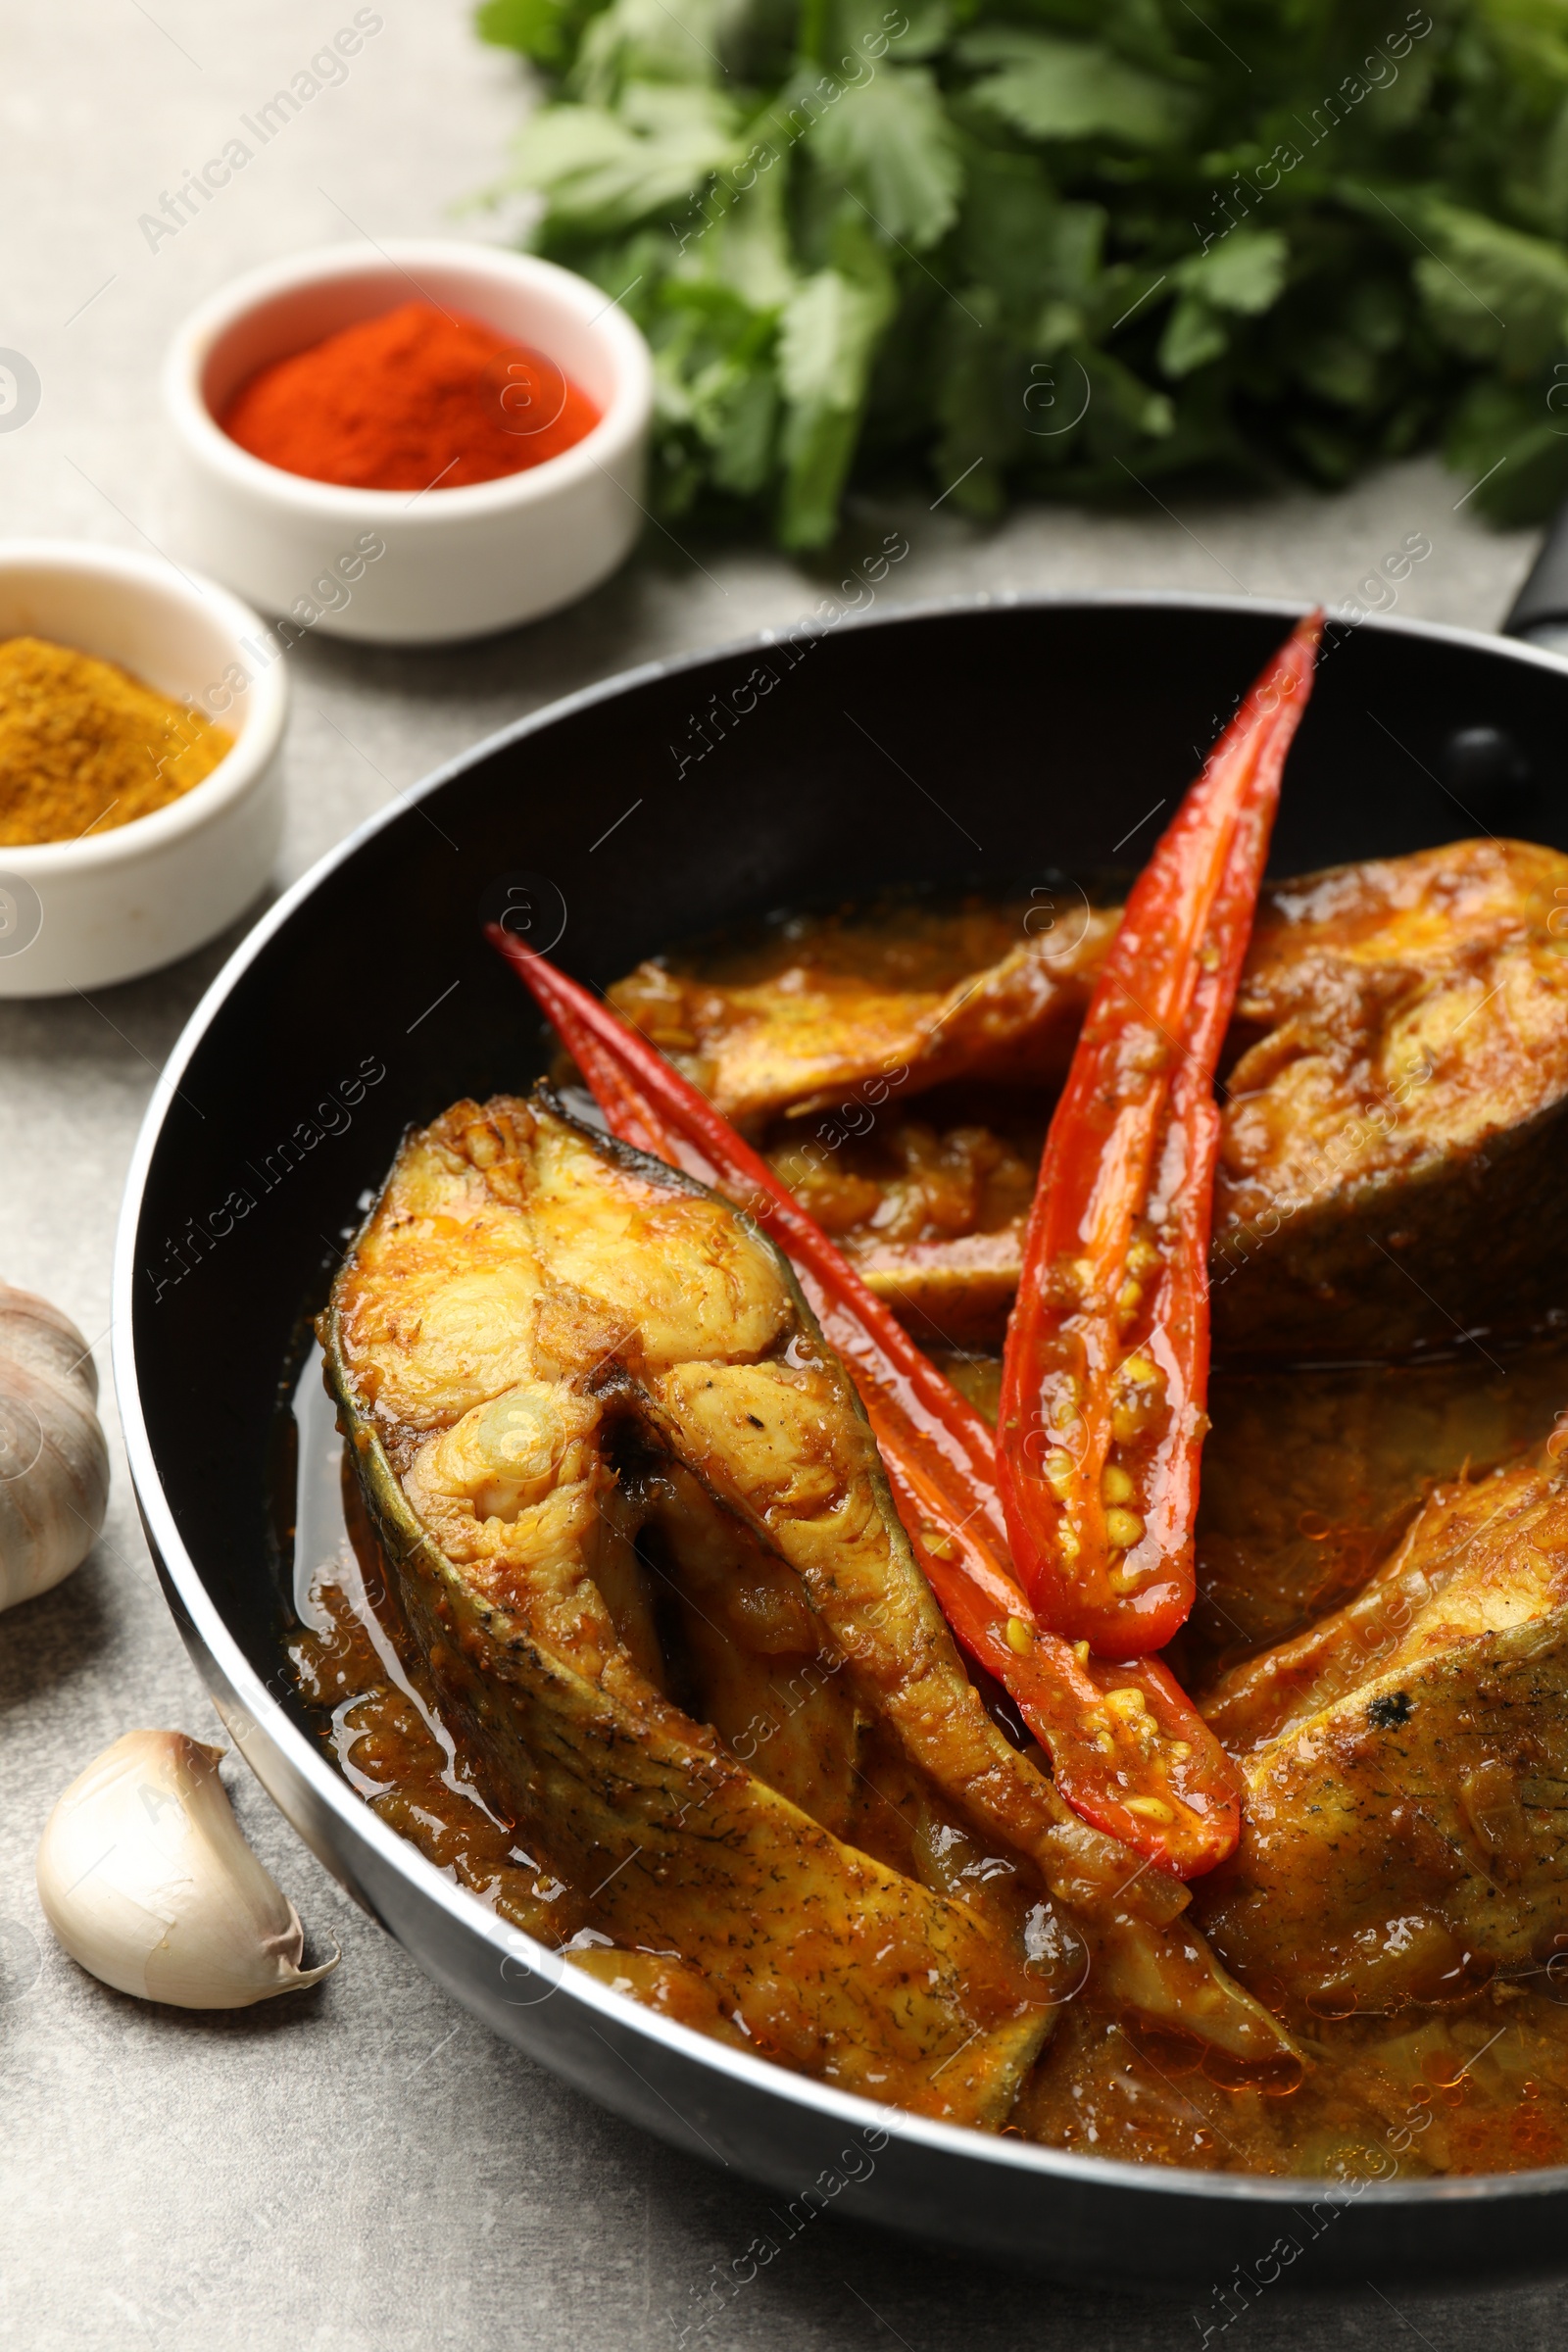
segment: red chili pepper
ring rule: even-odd
[[[1209,1353],[1206,1265],[1220,1122],[1212,1083],[1251,929],[1287,751],[1310,693],[1322,613],[1300,622],[1228,726],[1134,887],[1095,991],[1043,1158],[1004,1359],[997,1472],[1015,1564],[1044,1623],[1108,1656],[1124,1658],[1162,1648],[1189,1615],[1194,1595],[1193,1540]]]
[[[1082,1817],[1181,1877],[1197,1875],[1227,1857],[1239,1835],[1240,1790],[1233,1766],[1166,1667],[1152,1659],[1109,1666],[1043,1628],[1008,1565],[990,1431],[792,1197],[768,1165],[669,1063],[607,1005],[494,924],[487,935],[533,993],[572,1054],[614,1134],[710,1185],[764,1225],[790,1257],[825,1336],[848,1366],[865,1407],[910,1544],[959,1643],[1005,1688],[1048,1754],[1061,1793]]]

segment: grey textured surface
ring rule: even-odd
[[[340,1938],[344,1965],[319,1992],[225,2020],[149,2008],[104,1990],[54,1946],[35,1901],[31,1854],[53,1797],[99,1747],[136,1723],[220,1734],[158,1594],[119,1453],[110,1526],[81,1572],[0,1627],[4,1734],[0,1858],[0,2327],[25,2352],[189,2346],[204,2352],[394,2352],[424,2345],[628,2348],[906,2345],[912,2352],[1038,2346],[1135,2352],[1195,2341],[1194,2296],[1132,2300],[1002,2278],[823,2219],[743,2288],[713,2290],[763,2220],[760,2192],[669,2156],[565,2091],[455,2010],[341,1894],[242,1774],[232,1774],[241,1818],[318,1938]],[[141,544],[164,537],[164,449],[154,380],[164,337],[184,310],[238,269],[294,247],[357,233],[505,233],[506,218],[450,212],[497,170],[520,98],[508,62],[474,45],[455,0],[393,0],[343,87],[322,94],[198,220],[150,252],[136,220],[348,19],[348,1],[229,0],[221,12],[189,0],[88,0],[69,15],[8,11],[0,98],[1,343],[24,350],[44,383],[38,416],[0,441],[3,529]],[[392,792],[506,720],[631,662],[793,619],[822,594],[823,580],[762,553],[678,547],[659,537],[620,577],[572,613],[471,650],[393,656],[314,642],[294,652],[286,874],[292,876]],[[1166,514],[1153,499],[1122,520],[1037,512],[988,536],[924,504],[856,518],[869,551],[896,519],[912,552],[889,583],[902,599],[976,590],[1167,585],[1343,598],[1413,531],[1433,544],[1400,592],[1401,611],[1488,627],[1505,609],[1531,543],[1481,531],[1439,467],[1402,467],[1345,499]],[[0,1008],[0,1272],[49,1294],[82,1324],[106,1376],[111,1242],[123,1168],[155,1070],[226,943],[173,971],[100,997]],[[1559,2342],[1558,2297],[1544,2291],[1389,2305],[1371,2292],[1332,2305],[1265,2298],[1233,2330],[1261,2352],[1418,2340],[1440,2351]]]

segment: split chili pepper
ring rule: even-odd
[[[1228,1758],[1166,1668],[1152,1658],[1111,1665],[1043,1628],[1008,1564],[991,1433],[758,1154],[667,1060],[593,995],[495,925],[487,935],[531,990],[578,1065],[613,1133],[710,1185],[768,1228],[790,1258],[826,1338],[845,1362],[864,1404],[910,1544],[956,1638],[967,1653],[1001,1683],[1049,1755],[1061,1793],[1082,1818],[1181,1877],[1210,1869],[1234,1848],[1239,1830],[1239,1783]]]
[[[1287,751],[1310,693],[1322,614],[1301,621],[1239,709],[1135,885],[1098,982],[1045,1149],[1005,1348],[998,1437],[998,1477],[1014,1562],[1044,1623],[1105,1656],[1124,1659],[1163,1647],[1189,1615],[1194,1595],[1193,1542],[1210,1349],[1206,1267],[1220,1120],[1212,1084],[1255,913]]]

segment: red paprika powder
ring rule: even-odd
[[[574,445],[600,420],[600,410],[552,361],[478,320],[413,300],[381,316],[357,323],[260,370],[243,385],[220,422],[237,444],[273,466],[325,482],[371,489],[419,491],[487,481],[535,466]]]

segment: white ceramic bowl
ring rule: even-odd
[[[249,273],[205,304],[176,334],[166,365],[165,393],[183,460],[182,542],[195,562],[299,627],[373,642],[442,642],[490,633],[548,612],[578,598],[619,565],[641,530],[653,391],[652,360],[641,333],[601,290],[573,273],[535,258],[466,242],[401,241],[379,249],[355,244],[299,255]],[[421,295],[543,350],[601,409],[601,422],[572,448],[523,471],[483,483],[416,492],[363,490],[318,482],[270,466],[236,445],[216,422],[241,384],[264,365]]]
[[[165,561],[80,542],[0,542],[0,639],[31,634],[114,662],[167,695],[191,704],[236,735],[234,747],[206,779],[165,808],[117,828],[101,828],[74,842],[0,848],[0,998],[43,996],[109,985],[171,962],[214,937],[256,900],[270,878],[281,831],[281,789],[277,761],[287,702],[283,660],[268,657],[266,629],[257,614],[212,581],[184,575]]]

